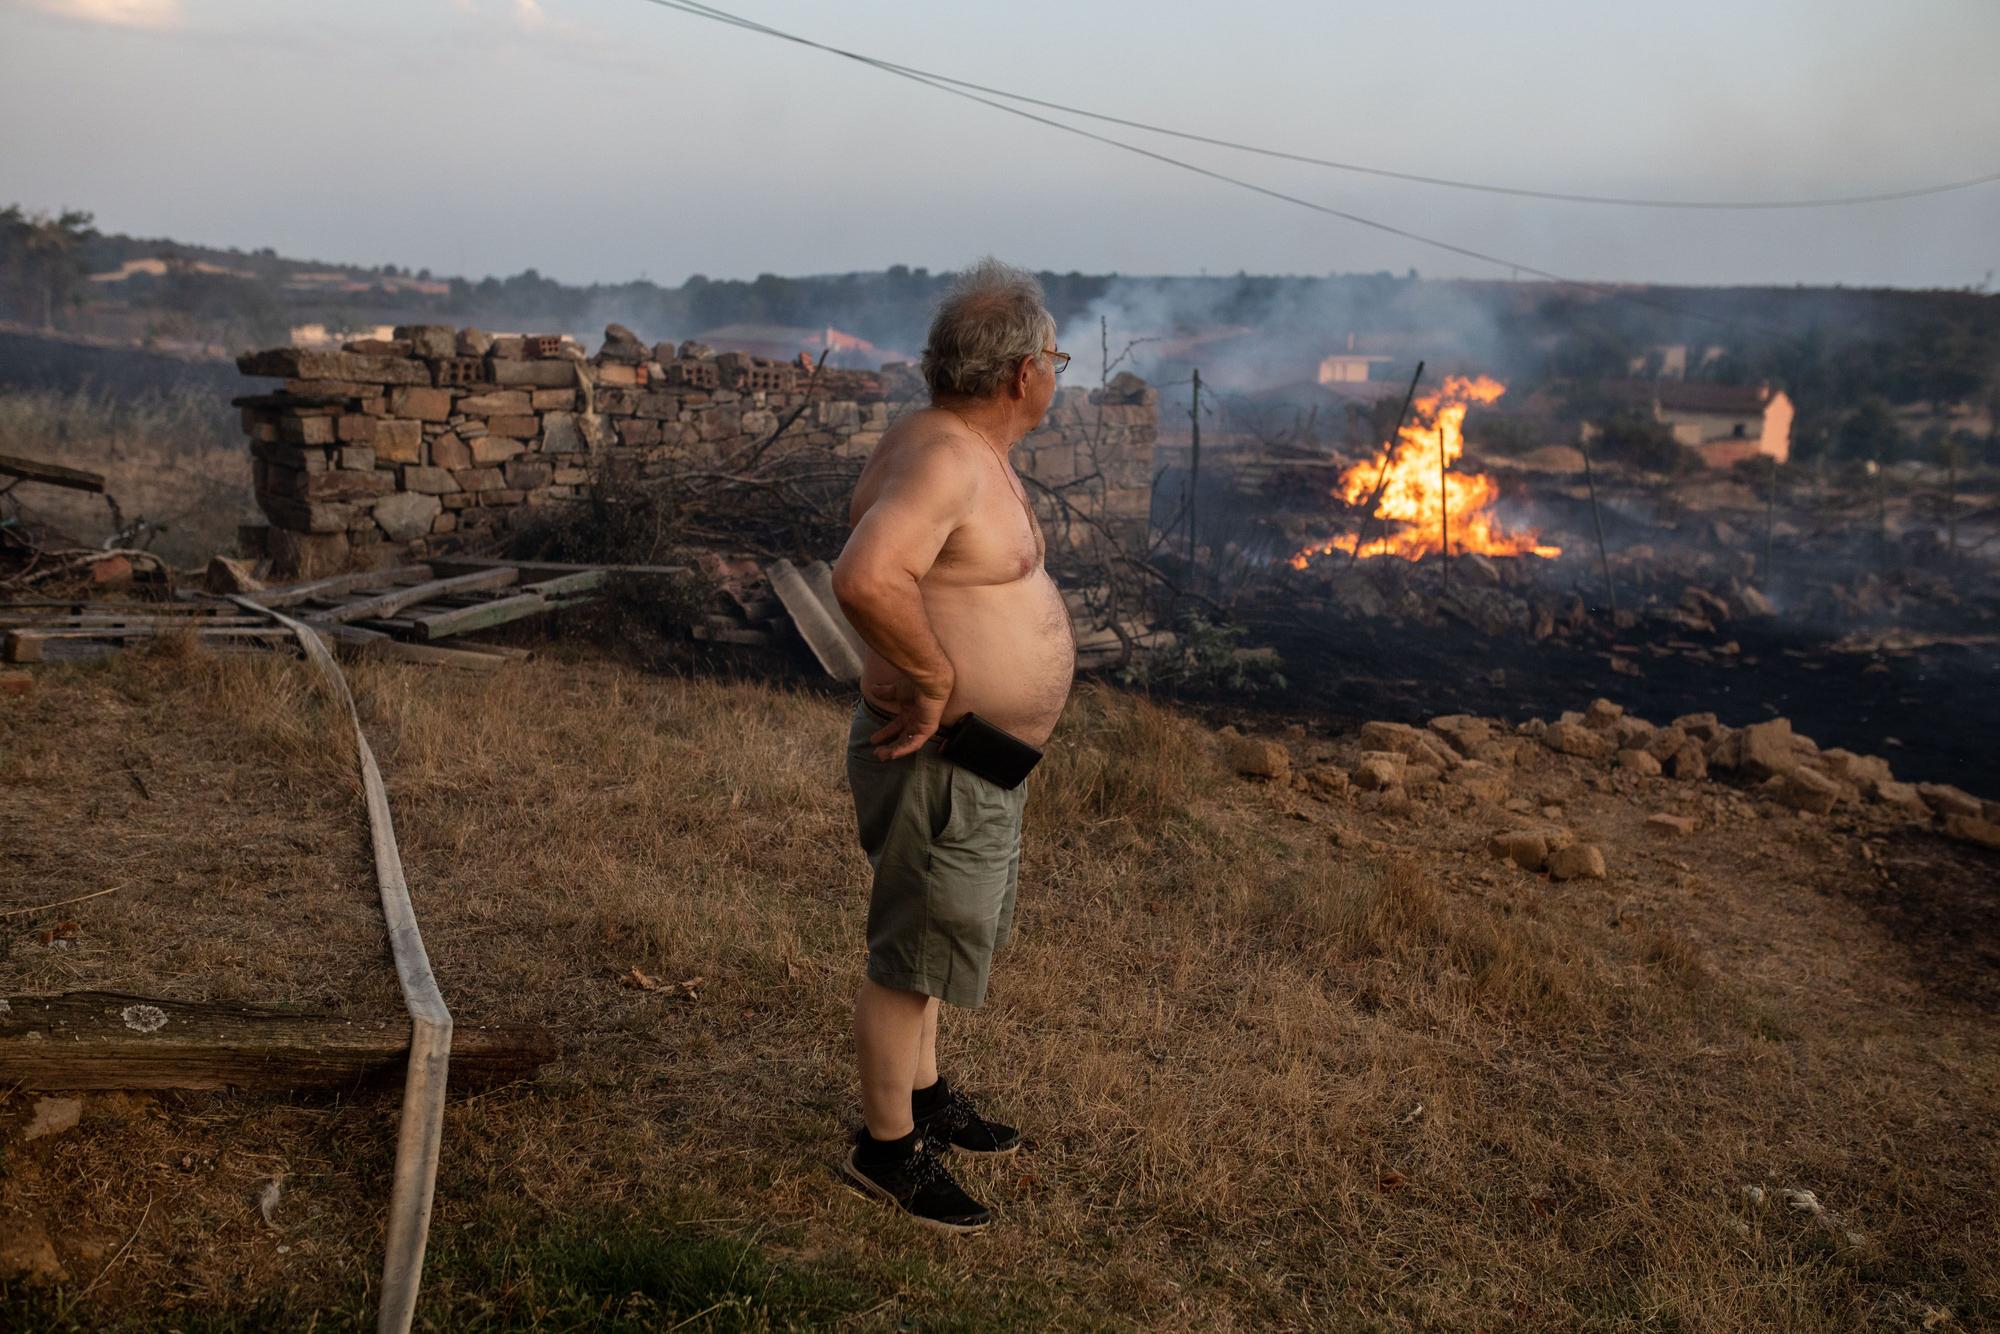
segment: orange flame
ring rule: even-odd
[[[1442,521],[1448,506],[1451,551],[1498,555],[1532,554],[1551,558],[1561,554],[1559,547],[1540,544],[1535,532],[1505,532],[1489,510],[1500,492],[1491,476],[1448,470],[1463,454],[1462,425],[1470,404],[1490,404],[1506,392],[1502,383],[1484,375],[1473,378],[1448,376],[1440,392],[1419,397],[1413,403],[1413,420],[1403,426],[1385,468],[1374,460],[1346,469],[1332,494],[1352,506],[1366,506],[1380,484],[1376,529],[1381,533],[1360,548],[1360,557],[1395,555],[1411,560],[1442,550]],[[1291,567],[1304,570],[1316,556],[1353,553],[1359,535],[1346,534],[1304,547],[1290,558]],[[1439,472],[1440,447],[1447,471]]]

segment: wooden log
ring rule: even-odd
[[[101,493],[106,491],[106,479],[102,474],[14,456],[0,455],[0,474],[59,487]]]
[[[400,1080],[409,1056],[411,1029],[407,1016],[352,1019],[273,1006],[180,1001],[112,992],[80,992],[49,996],[12,997],[0,1002],[0,1086],[39,1090],[232,1088],[262,1091],[345,1088]],[[524,1078],[559,1054],[551,1031],[532,1027],[473,1027],[454,1025],[450,1058],[453,1089]]]
[[[379,570],[352,572],[261,591],[256,595],[261,606],[283,608],[318,599],[322,600],[342,595],[356,588],[431,579],[435,573],[431,564],[415,564]]]
[[[398,588],[315,612],[307,618],[309,624],[340,623],[372,618],[387,618],[408,607],[443,596],[495,589],[513,584],[520,578],[520,571],[511,567],[499,566],[488,569]]]
[[[413,622],[421,639],[431,640],[493,627],[538,614],[579,600],[575,595],[588,593],[602,585],[608,575],[602,569],[589,568],[529,585],[518,594],[477,605],[407,618]]]
[[[824,671],[835,680],[852,683],[859,680],[862,670],[861,660],[805,579],[789,561],[780,559],[765,569],[771,586]]]

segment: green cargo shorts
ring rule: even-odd
[[[956,1006],[975,1009],[984,1002],[993,955],[1009,938],[1017,890],[1020,834],[1026,784],[1008,791],[939,757],[936,736],[913,754],[887,763],[875,759],[868,737],[891,719],[865,700],[857,704],[848,739],[846,769],[855,804],[860,842],[874,871],[867,923],[867,976],[881,985],[935,997]]]

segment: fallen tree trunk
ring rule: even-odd
[[[407,1015],[355,1020],[257,1005],[184,1002],[108,991],[0,999],[0,1086],[38,1090],[234,1088],[263,1092],[398,1083],[407,1065],[412,1030]],[[557,1044],[549,1030],[530,1027],[456,1027],[450,1051],[453,1091],[525,1077],[557,1055]]]

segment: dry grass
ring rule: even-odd
[[[260,520],[251,492],[250,455],[233,413],[205,391],[154,392],[129,399],[84,389],[0,392],[0,435],[8,452],[102,473],[127,522],[142,518],[164,528],[149,548],[176,564],[198,564],[216,552],[235,549],[237,525]],[[80,541],[95,545],[118,528],[104,496],[24,483],[11,494],[25,516],[51,525]]]
[[[1763,828],[1757,847],[1725,827],[1654,853],[1630,834],[1645,811],[1570,784],[1571,818],[1617,848],[1614,881],[1557,885],[1495,867],[1477,851],[1490,817],[1441,809],[1331,808],[1224,774],[1203,731],[1174,713],[1098,689],[1078,695],[1031,798],[1017,942],[999,964],[988,1010],[947,1021],[946,1069],[1028,1130],[1023,1156],[963,1173],[1005,1216],[973,1242],[932,1239],[836,1186],[829,1167],[853,1111],[845,1009],[860,966],[865,876],[839,771],[840,702],[748,684],[647,678],[596,660],[558,657],[479,679],[382,665],[352,675],[389,782],[418,911],[445,994],[462,1021],[544,1021],[560,1028],[569,1050],[538,1082],[453,1103],[425,1309],[439,1327],[770,1326],[851,1318],[862,1326],[1477,1329],[1973,1328],[2000,1320],[1990,1184],[2000,1173],[1992,1013],[1941,997],[1855,901],[1826,889],[1854,871],[1839,843]],[[332,1106],[175,1098],[51,1142],[13,1192],[74,1235],[72,1293],[98,1271],[88,1248],[140,1237],[113,1275],[65,1319],[178,1305],[251,1323],[360,1320],[377,1255],[393,1102]],[[212,754],[211,708],[247,723],[236,775],[217,772],[209,796],[282,803],[351,859],[315,876],[367,902],[359,813],[316,742],[326,717],[288,665],[195,659],[178,670],[45,671],[35,719],[10,718],[5,793],[35,790],[37,824],[88,803],[105,777],[54,754],[121,731],[190,764]],[[387,976],[378,947],[295,927],[304,898],[279,894],[238,931],[290,936],[294,959],[364,955]],[[159,902],[125,893],[91,904],[91,931],[160,930]],[[287,1178],[282,1231],[263,1230],[246,1203],[260,1172]],[[1776,1198],[1782,1188],[1813,1189],[1842,1226],[1818,1224]],[[633,966],[673,983],[699,979],[698,998],[619,986]],[[1362,855],[1337,848],[1331,827],[1367,828],[1398,850]],[[162,866],[194,854],[190,843],[152,848]]]

